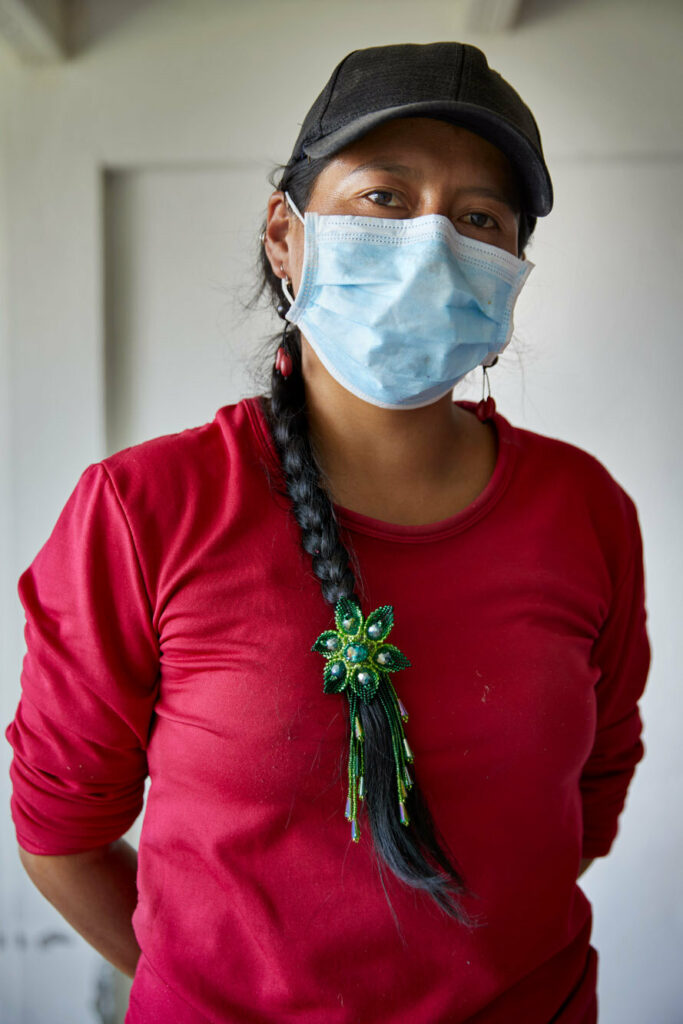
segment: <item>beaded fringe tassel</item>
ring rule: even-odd
[[[335,609],[336,630],[326,630],[316,640],[311,649],[325,656],[324,693],[339,693],[345,691],[349,702],[350,734],[348,765],[348,793],[345,816],[351,823],[352,838],[356,843],[361,839],[358,821],[359,803],[365,796],[364,736],[359,711],[361,702],[368,703],[378,699],[389,723],[395,768],[399,819],[404,826],[410,824],[405,799],[413,783],[408,766],[414,760],[404,732],[403,723],[408,720],[407,711],[395,692],[389,673],[408,667],[410,663],[400,650],[385,640],[394,624],[393,606],[382,606],[364,618],[356,601],[351,598],[340,598]]]

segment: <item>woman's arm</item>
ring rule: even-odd
[[[9,770],[13,784],[12,809],[22,864],[37,888],[92,946],[124,973],[132,977],[141,953],[130,922],[137,903],[137,853],[121,838],[142,811],[147,767],[147,750],[160,676],[159,637],[151,616],[154,603],[149,594],[126,510],[104,462],[85,469],[46,543],[19,581],[19,594],[26,613],[26,652],[22,667],[22,696],[14,719],[5,734],[15,753]]]
[[[132,926],[131,920],[137,901],[136,875],[137,865],[137,852],[125,841],[120,839],[112,843],[86,852],[60,856],[36,855],[19,848],[20,859],[29,876],[38,889],[83,938],[105,958],[126,975],[133,978],[140,951]]]
[[[595,858],[582,858],[580,862],[580,868],[578,873],[577,878],[581,876],[587,869],[591,864]]]

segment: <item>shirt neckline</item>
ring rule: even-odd
[[[485,488],[468,506],[452,516],[432,523],[408,525],[392,523],[374,518],[336,504],[333,505],[339,524],[353,533],[360,533],[384,540],[411,543],[430,542],[452,536],[469,528],[490,512],[503,495],[513,472],[517,451],[514,430],[508,421],[496,410],[493,421],[497,437],[497,452],[494,470]],[[279,483],[283,482],[282,472],[272,436],[259,396],[253,396],[242,400],[259,447]],[[457,400],[457,405],[474,415],[477,403],[466,400]],[[284,507],[290,507],[290,499],[275,489],[274,494],[275,500]]]

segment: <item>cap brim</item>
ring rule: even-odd
[[[375,127],[392,119],[421,116],[444,120],[475,132],[495,145],[508,157],[518,173],[523,191],[523,204],[526,212],[538,217],[549,214],[553,205],[553,190],[551,180],[542,157],[526,135],[487,109],[474,104],[451,101],[436,103],[428,101],[387,108],[369,113],[319,140],[303,146],[304,153],[314,159],[334,154]]]

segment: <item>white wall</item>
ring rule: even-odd
[[[595,453],[637,501],[644,536],[653,667],[643,704],[647,757],[638,768],[614,851],[581,879],[596,913],[593,941],[600,953],[600,1024],[674,1024],[682,1018],[683,982],[676,960],[683,933],[681,796],[683,756],[676,732],[680,714],[678,584],[683,571],[678,525],[682,505],[678,447],[682,415],[676,392],[682,364],[679,331],[683,310],[680,284],[683,208],[679,199],[683,153],[682,74],[679,56],[683,8],[677,0],[580,0],[537,2],[514,32],[487,36],[466,34],[527,100],[539,123],[556,193],[556,209],[540,225],[527,255],[536,265],[519,305],[518,342],[490,375],[498,406],[514,423],[569,440]],[[271,164],[286,159],[304,113],[339,58],[355,47],[390,42],[462,38],[461,6],[448,0],[344,0],[343,4],[298,0],[242,3],[205,0],[113,4],[101,0],[85,5],[93,20],[80,30],[81,52],[66,63],[39,68],[20,65],[6,48],[0,51],[0,388],[12,383],[10,400],[0,391],[0,427],[10,430],[0,467],[0,534],[2,627],[6,634],[0,702],[3,724],[14,714],[23,647],[15,581],[44,540],[83,467],[107,453],[108,409],[118,408],[115,382],[105,380],[105,335],[111,345],[113,320],[105,332],[104,290],[105,224],[103,170],[114,169],[115,210],[133,210],[147,176],[188,176],[180,191],[217,175],[216,194],[230,198],[235,181],[249,191],[247,222]],[[102,963],[78,940],[45,942],[49,933],[70,934],[21,874],[7,817],[0,833],[1,899],[0,990],[7,993],[1,1024],[78,1024],[107,1017],[92,1006]],[[228,238],[215,242],[201,277],[188,284],[183,321],[152,315],[145,325],[150,352],[184,353],[196,314],[204,352],[215,342],[227,361],[219,403],[200,372],[169,410],[162,393],[152,396],[141,419],[123,425],[139,438],[211,419],[218,404],[236,400],[249,388],[236,361],[273,323],[256,315],[233,342],[226,304],[247,279],[248,263],[229,262],[237,251]],[[2,742],[0,798],[6,802],[7,743]],[[462,395],[479,395],[476,375]],[[216,215],[223,227],[231,223],[222,208]]]

